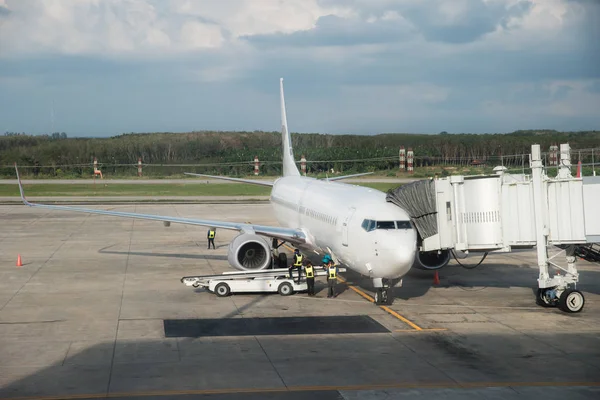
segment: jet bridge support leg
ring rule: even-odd
[[[580,312],[584,308],[585,300],[583,294],[575,288],[579,277],[576,266],[575,245],[569,245],[564,250],[566,254],[567,268],[564,268],[557,264],[551,261],[553,257],[547,260],[546,264],[540,267],[540,274],[538,280],[538,291],[537,289],[536,303],[544,307],[557,307],[565,312],[574,313]],[[548,263],[565,274],[557,273],[554,277],[550,277],[548,270]]]
[[[559,307],[562,311],[574,313],[582,311],[585,302],[583,294],[574,288],[578,280],[578,274],[575,263],[575,245],[570,245],[565,248],[567,269],[551,261],[556,255],[548,259],[548,217],[546,191],[543,179],[543,168],[540,149],[540,145],[533,145],[531,157],[536,233],[536,246],[539,271],[538,286],[536,298],[536,304],[547,307]],[[559,272],[551,278],[549,271],[549,265],[563,271],[562,276]]]

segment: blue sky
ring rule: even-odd
[[[284,77],[290,131],[298,132],[370,134],[386,132],[437,133],[441,131],[485,133],[541,128],[564,130],[600,129],[600,0],[120,0],[0,0],[0,131],[40,133],[63,130],[71,136],[109,136],[127,132],[213,130],[279,130],[278,79]]]

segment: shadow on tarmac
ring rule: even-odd
[[[61,399],[112,398],[165,399],[172,398],[237,399],[245,398],[302,399],[340,399],[364,397],[341,397],[341,392],[359,395],[357,391],[378,390],[385,399],[391,389],[411,391],[402,399],[414,399],[421,390],[436,388],[456,389],[455,398],[483,398],[463,392],[470,388],[513,388],[513,394],[522,386],[546,387],[546,392],[557,387],[600,386],[600,340],[594,332],[549,333],[536,332],[526,335],[483,333],[463,334],[435,333],[416,335],[369,334],[357,335],[331,335],[265,336],[146,339],[120,339],[108,342],[80,342],[79,351],[70,349],[65,357],[53,364],[34,368],[49,350],[48,343],[32,342],[20,357],[10,357],[2,363],[6,384],[0,388],[0,398],[35,396],[54,396]],[[589,388],[576,399],[593,399],[598,390]],[[370,392],[371,398],[378,398],[375,392]]]

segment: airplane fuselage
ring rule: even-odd
[[[280,225],[292,228],[300,227],[307,235],[307,246],[299,246],[305,250],[316,250],[322,253],[331,251],[346,267],[371,278],[395,279],[404,276],[413,265],[417,248],[417,233],[410,223],[410,217],[404,210],[385,200],[385,193],[365,187],[315,179],[301,176],[281,177],[275,181],[270,198],[275,215]]]

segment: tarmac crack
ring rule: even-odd
[[[451,381],[460,386],[460,382],[448,374],[446,372],[444,369],[440,368],[433,363],[426,357],[421,357],[422,360],[429,365],[435,370],[436,370]],[[418,351],[414,349],[406,343],[402,342],[397,336],[390,333],[390,335],[392,339],[399,343],[412,352],[416,355],[421,355]]]
[[[13,233],[19,233],[30,227],[34,225],[42,219],[44,218],[52,212],[50,211],[49,211],[44,214],[27,224],[21,229],[15,232],[13,230],[12,234],[8,234],[0,238],[0,243],[4,241],[6,238],[11,237],[15,234]],[[8,214],[8,212],[7,212],[1,215],[3,216]]]
[[[120,326],[121,316],[124,297],[126,281],[127,281],[127,275],[131,251],[132,239],[134,233],[135,223],[135,218],[132,221],[126,261],[122,287],[122,291],[120,303],[119,308],[119,314],[117,320],[117,324],[113,346],[113,350],[111,359],[111,363],[109,373],[109,377],[106,390],[106,396],[109,396],[113,373],[114,363],[119,330]],[[134,214],[137,210],[137,204],[134,208]]]
[[[255,336],[254,337],[254,338],[265,355],[265,356],[271,365],[273,369],[278,376],[282,383],[286,389],[289,389],[283,378],[276,367],[266,351],[262,345],[262,344],[259,339]]]
[[[83,220],[67,237],[66,239],[62,239],[60,244],[44,262],[27,280],[4,304],[0,308],[1,313],[7,305],[15,298],[32,279],[36,276],[39,271],[43,269],[46,265],[53,257],[68,241],[74,234],[78,232],[79,228],[88,220],[91,215],[92,214],[88,214]],[[43,216],[37,219],[34,223],[38,221],[50,213],[48,213]]]
[[[69,320],[63,319],[59,320],[52,320],[32,321],[22,321],[4,322],[0,322],[0,325],[22,325],[37,324],[54,323],[65,322]]]

